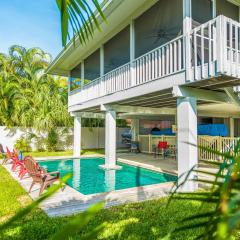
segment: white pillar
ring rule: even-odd
[[[100,76],[101,78],[104,74],[104,48],[103,44],[100,48]]]
[[[183,0],[183,34],[185,37],[185,57],[186,75],[186,81],[190,81],[191,79],[191,40],[190,35],[192,28],[192,9],[191,0]]]
[[[139,130],[139,119],[132,119],[132,139],[133,141],[137,141],[138,140]]]
[[[73,162],[73,186],[76,190],[79,187],[80,183],[80,159],[74,159]]]
[[[217,11],[216,0],[212,0],[212,18],[216,18],[217,16]]]
[[[229,126],[230,130],[229,133],[230,137],[234,137],[234,118],[230,118],[229,121]]]
[[[74,117],[74,142],[73,151],[74,149],[73,153],[74,157],[79,157],[81,154],[81,117]]]
[[[177,156],[178,162],[178,177],[181,177],[178,184],[181,184],[184,179],[184,175],[190,171],[198,162],[197,139],[197,106],[195,98],[185,97],[187,98],[177,98],[177,134],[178,132],[177,139],[177,146],[178,152]],[[181,187],[180,191],[193,191],[197,189],[197,184],[192,181],[188,181]],[[195,173],[191,173],[189,176],[189,179],[196,179]]]
[[[104,169],[110,170],[113,169],[121,169],[121,167],[116,165],[116,112],[111,110],[107,110],[105,114],[105,165],[101,165],[100,167]]]
[[[131,67],[130,65],[131,81],[131,86],[134,86],[135,84],[135,69],[134,62],[133,62],[135,58],[135,29],[134,20],[131,20],[130,25],[130,61]]]
[[[116,170],[107,170],[109,171],[105,171],[105,178],[106,188],[107,192],[113,191],[115,190],[116,180]]]
[[[84,72],[84,59],[81,63],[81,89],[84,85],[84,77],[85,79]]]

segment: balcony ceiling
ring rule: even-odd
[[[155,3],[157,0],[110,0],[105,3],[103,8],[105,15],[107,18],[107,23],[101,21],[100,25],[102,30],[100,33],[97,29],[93,38],[85,45],[81,45],[77,39],[74,47],[72,40],[62,51],[51,64],[46,73],[65,76],[69,76],[69,71],[72,69],[84,59],[92,53],[102,45],[110,39],[121,30],[128,25],[131,20],[131,18],[135,18],[140,15]]]

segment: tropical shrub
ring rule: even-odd
[[[35,145],[36,149],[38,152],[42,152],[46,151],[46,146],[45,142],[46,142],[45,138],[41,137],[37,137],[33,140],[35,140]]]
[[[31,147],[29,140],[23,137],[22,137],[18,139],[14,145],[14,148],[20,151],[25,152],[30,152],[32,150]]]
[[[56,151],[58,142],[59,141],[59,137],[57,131],[53,130],[52,130],[50,132],[49,130],[46,140],[46,147],[48,151]]]

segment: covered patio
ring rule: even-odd
[[[200,99],[207,99],[203,105],[202,101],[197,107],[197,102],[196,98],[183,96],[177,98],[176,108],[164,107],[157,108],[149,107],[134,106],[115,104],[101,104],[98,112],[92,113],[92,109],[88,112],[77,112],[73,113],[75,118],[74,133],[74,149],[75,157],[79,156],[81,145],[81,118],[88,117],[100,117],[105,119],[105,164],[100,166],[106,170],[119,170],[118,162],[122,162],[128,164],[145,168],[177,175],[179,177],[186,173],[193,167],[197,165],[204,168],[211,169],[211,166],[205,165],[200,161],[205,160],[220,161],[221,159],[214,155],[210,155],[198,150],[196,146],[206,144],[206,146],[219,151],[227,151],[235,142],[238,138],[238,132],[239,124],[236,124],[236,120],[240,117],[239,112],[239,106],[232,104],[223,104],[220,99],[217,103],[210,103],[210,98],[217,98],[215,91],[210,91],[213,95],[202,96],[202,93],[210,93],[205,89],[199,96]],[[116,121],[118,118],[123,119],[132,119],[131,131],[133,141],[138,141],[141,153],[117,153],[116,148]],[[176,125],[176,131],[174,135],[170,136],[154,136],[148,133],[144,135],[140,131],[140,119],[153,119],[157,121],[160,119],[168,119],[169,118],[172,126]],[[222,123],[226,125],[228,129],[228,135],[224,137],[218,136],[198,136],[198,129],[199,117],[222,119]],[[175,155],[168,155],[164,158],[162,154],[155,156],[153,148],[164,138],[175,151]],[[196,186],[192,185],[189,181],[183,191],[192,191],[196,189]],[[191,179],[196,178],[196,174],[192,174]]]
[[[178,175],[178,165],[177,160],[171,157],[168,157],[164,158],[161,156],[155,157],[151,154],[139,153],[118,153],[117,156],[117,162],[125,163],[133,166],[140,167],[154,171],[167,173],[173,175]],[[203,161],[199,161],[198,166],[198,170],[212,172],[212,173],[216,173],[218,169],[214,166],[209,164],[204,163]],[[202,179],[208,179],[209,181],[210,176],[199,172],[198,176]],[[203,185],[203,186],[199,185],[199,187],[207,187]]]

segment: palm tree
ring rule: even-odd
[[[11,126],[15,125],[15,122],[12,116],[15,110],[15,103],[20,97],[20,90],[18,82],[18,78],[15,74],[14,68],[11,60],[8,56],[4,54],[0,54],[0,100],[1,98],[0,105],[0,123],[5,125],[7,126]]]

